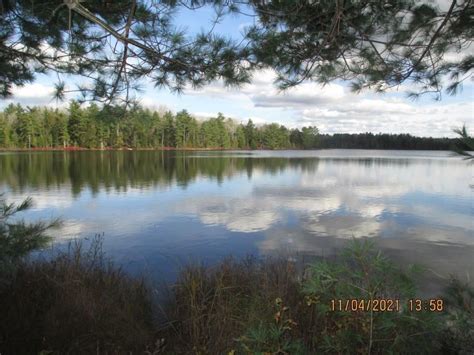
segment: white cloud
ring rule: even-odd
[[[68,104],[67,100],[61,101],[54,100],[54,92],[55,90],[53,85],[47,85],[40,83],[33,83],[31,84],[27,84],[23,86],[14,86],[12,90],[12,97],[4,100],[0,100],[0,107],[9,105],[11,103],[15,104],[19,103],[24,106],[45,106],[57,108],[62,108],[67,106]],[[69,94],[67,98],[71,97]]]
[[[235,115],[231,115],[227,114],[224,112],[222,112],[226,118],[230,118],[234,120],[239,123],[239,122],[246,123],[248,119],[252,120],[254,124],[259,125],[264,124],[269,122],[263,118],[256,116],[249,116],[244,119]],[[208,112],[198,111],[194,112],[194,110],[191,114],[198,120],[202,121],[217,117],[218,112]]]
[[[471,127],[474,123],[473,104],[466,102],[441,105],[424,105],[408,104],[398,99],[376,100],[364,99],[360,101],[348,100],[342,103],[331,105],[325,110],[317,109],[307,109],[302,112],[302,117],[298,120],[303,125],[317,125],[323,133],[336,133],[340,132],[353,133],[371,132],[406,133],[423,136],[453,136],[452,129],[466,124]]]
[[[335,83],[324,86],[314,83],[305,83],[282,92],[277,89],[274,83],[277,74],[271,70],[262,70],[255,73],[251,83],[238,88],[226,88],[221,81],[215,82],[200,89],[186,88],[182,96],[169,108],[162,105],[156,97],[149,92],[140,99],[143,105],[155,110],[164,111],[169,109],[175,112],[185,107],[198,118],[204,119],[215,116],[219,112],[238,121],[246,120],[250,118],[256,123],[278,122],[291,127],[301,127],[305,125],[316,125],[322,133],[361,133],[365,132],[404,133],[422,136],[455,136],[452,130],[465,124],[469,127],[474,127],[474,106],[471,99],[474,87],[471,83],[465,83],[464,90],[455,103],[449,101],[413,102],[405,98],[403,93],[396,93],[392,90],[384,95],[377,95],[368,91],[358,94],[353,93],[345,86]],[[53,86],[37,83],[25,85],[21,88],[15,88],[13,98],[3,103],[18,102],[28,105],[64,106],[52,100]],[[211,106],[206,107],[200,106],[198,102],[211,99]],[[410,89],[409,84],[396,89],[402,92]],[[226,112],[227,106],[238,107],[237,111]]]
[[[149,109],[163,113],[168,112],[166,111],[176,112],[176,109],[163,104],[160,101],[149,96],[144,96],[140,98],[139,99],[140,104]]]
[[[51,86],[47,86],[42,84],[34,83],[36,84],[30,84],[23,87],[15,87],[13,91],[14,96],[19,99],[31,99],[35,98],[37,99],[46,98],[50,99],[55,89]]]
[[[287,118],[286,122],[280,122],[290,126],[316,125],[322,133],[357,133],[370,132],[407,133],[423,136],[454,136],[451,129],[465,125],[474,126],[473,106],[471,102],[463,101],[457,103],[431,102],[422,104],[410,101],[406,98],[394,93],[376,95],[370,92],[358,94],[353,93],[345,86],[335,83],[324,86],[314,83],[305,83],[282,92],[277,89],[274,84],[276,74],[270,70],[263,70],[255,73],[251,84],[246,85],[239,89],[233,89],[225,88],[222,82],[217,82],[198,90],[189,89],[185,91],[187,95],[196,96],[203,96],[242,103],[243,108],[262,111],[276,109],[286,113]],[[406,85],[396,90],[403,92],[411,89]],[[467,85],[467,90],[473,90],[472,86]]]

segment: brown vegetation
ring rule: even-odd
[[[465,354],[474,346],[473,318],[474,292],[470,286],[454,282],[445,295],[446,308],[444,313],[411,312],[404,306],[397,312],[343,312],[330,310],[330,300],[335,298],[398,297],[402,304],[415,295],[413,275],[397,268],[367,243],[355,243],[345,254],[333,262],[323,261],[307,266],[304,273],[297,270],[294,263],[281,258],[262,261],[250,257],[243,260],[227,259],[211,267],[192,265],[183,268],[166,301],[155,308],[152,289],[141,280],[128,276],[104,257],[97,239],[89,249],[79,243],[72,244],[68,250],[48,259],[20,263],[10,281],[0,289],[0,308],[3,312],[0,327],[0,354],[90,354],[257,354],[370,353],[406,353],[414,349],[419,353],[442,353]]]
[[[168,311],[166,315],[168,320],[167,337],[173,339],[173,351],[180,353],[218,354],[230,351],[238,345],[238,338],[252,326],[258,326],[261,321],[272,321],[276,313],[274,306],[275,300],[279,298],[283,299],[292,306],[289,311],[296,313],[301,306],[300,289],[293,264],[282,260],[272,260],[262,263],[253,258],[248,258],[240,262],[230,258],[211,268],[206,268],[202,266],[188,266],[183,269],[174,289],[174,296],[166,307]]]
[[[48,261],[34,261],[18,265],[15,276],[9,285],[0,290],[0,309],[2,309],[2,320],[0,324],[0,353],[5,354],[33,354],[43,351],[61,354],[72,353],[124,353],[130,351],[141,352],[152,342],[153,328],[151,301],[150,295],[142,280],[132,279],[104,259],[100,247],[96,244],[84,251],[80,244],[74,244],[69,250]]]

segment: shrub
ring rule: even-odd
[[[17,261],[16,271],[0,291],[0,308],[3,312],[0,327],[0,354],[44,353],[175,354],[235,354],[392,353],[469,354],[474,347],[473,288],[453,279],[444,296],[446,303],[446,313],[409,312],[407,300],[416,297],[415,269],[401,270],[392,264],[367,241],[354,241],[341,256],[332,261],[324,260],[307,265],[304,272],[299,272],[294,263],[281,259],[258,260],[250,257],[239,261],[229,258],[211,267],[192,265],[183,268],[159,314],[155,313],[150,289],[143,280],[128,276],[106,259],[102,251],[100,239],[95,239],[87,249],[83,243],[72,243],[69,248],[49,259]],[[332,300],[399,299],[401,310],[392,312],[342,311],[331,309]]]
[[[252,257],[238,262],[230,257],[212,268],[207,268],[197,265],[187,267],[183,269],[175,285],[169,304],[165,307],[168,324],[166,337],[176,353],[219,354],[234,350],[239,345],[235,340],[263,320],[272,319],[275,313],[272,306],[276,298],[280,297],[296,303],[299,297],[299,285],[296,279],[293,264],[282,260],[268,260],[262,263]]]
[[[444,354],[472,354],[474,349],[474,289],[471,285],[463,283],[456,279],[452,278],[449,283],[444,293],[447,307],[447,315],[446,313],[447,323],[445,329],[442,334],[442,350]]]
[[[95,240],[86,251],[80,243],[72,244],[68,250],[60,253],[49,261],[41,260],[20,263],[12,280],[0,293],[0,309],[2,309],[2,321],[0,325],[0,354],[33,354],[44,350],[50,353],[128,353],[132,351],[143,352],[152,341],[154,334],[150,293],[143,281],[131,278],[104,258],[99,240]]]
[[[416,298],[416,286],[414,277],[418,270],[414,266],[403,272],[380,253],[376,251],[373,243],[367,240],[360,241],[354,240],[335,262],[320,261],[308,267],[308,275],[303,284],[303,291],[313,314],[313,320],[311,326],[310,346],[319,352],[338,353],[411,353],[415,348],[418,354],[435,352],[439,345],[437,341],[443,323],[439,313],[427,312],[413,312],[408,309],[408,300]],[[399,300],[399,312],[394,305],[391,311],[375,311],[371,309],[348,311],[338,309],[337,300],[341,300],[344,308],[346,300],[363,300],[366,307],[369,300]],[[336,303],[336,310],[332,309],[333,299]]]
[[[305,354],[307,351],[304,346],[302,340],[292,336],[291,332],[298,324],[289,317],[289,307],[285,306],[280,298],[275,299],[275,312],[273,321],[269,322],[263,320],[256,326],[251,327],[246,331],[244,335],[237,340],[240,344],[241,349],[248,354]]]
[[[408,300],[416,297],[416,279],[417,269],[402,270],[396,267],[380,253],[375,251],[373,243],[365,241],[354,241],[340,257],[333,261],[319,261],[308,266],[304,275],[299,274],[292,263],[272,259],[261,262],[251,259],[239,262],[230,259],[212,268],[197,266],[185,268],[177,282],[168,310],[169,325],[166,337],[171,349],[177,353],[212,354],[216,353],[271,354],[340,353],[412,353],[415,349],[418,354],[439,352],[444,341],[442,335],[446,327],[445,319],[440,313],[426,312],[412,312],[408,310]],[[399,299],[399,311],[387,312],[361,311],[335,311],[331,309],[331,301],[357,299]]]

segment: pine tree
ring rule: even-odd
[[[176,147],[182,148],[187,146],[190,136],[190,128],[192,119],[186,110],[182,110],[176,114],[175,123]]]
[[[171,112],[167,112],[164,117],[163,138],[164,146],[169,147],[176,147],[176,135],[175,122],[173,114]]]
[[[2,114],[4,113],[0,114],[0,147],[4,148],[8,148],[10,145],[10,128],[6,118],[4,114]]]
[[[245,128],[245,131],[246,139],[248,146],[252,149],[256,149],[257,147],[256,130],[255,125],[254,125],[252,120],[250,118]]]
[[[68,133],[70,137],[72,144],[78,146],[82,146],[85,142],[86,138],[87,124],[85,121],[85,119],[79,103],[76,101],[71,101],[69,108]]]
[[[18,262],[24,257],[32,251],[45,246],[50,239],[46,234],[47,230],[58,226],[60,222],[57,220],[47,223],[42,222],[32,223],[26,223],[20,220],[15,221],[11,219],[19,212],[29,209],[32,205],[32,200],[28,198],[18,205],[7,203],[4,195],[0,194],[0,284],[4,282],[10,276]]]
[[[240,123],[237,127],[236,132],[236,138],[237,148],[242,149],[247,148],[248,146],[247,141],[246,143],[245,129],[243,125],[241,124]]]
[[[56,145],[58,146],[67,147],[68,145],[69,140],[68,125],[68,120],[66,115],[58,112],[56,110],[56,116],[55,125],[54,127],[56,131],[56,138],[57,136]]]
[[[155,85],[180,90],[189,83],[196,87],[221,78],[228,86],[249,81],[249,75],[244,62],[247,52],[232,39],[210,32],[188,34],[173,24],[179,8],[192,10],[198,2],[189,5],[175,1],[161,1],[155,7],[145,0],[129,1],[119,0],[106,2],[94,1],[13,1],[0,1],[0,96],[10,97],[14,85],[21,86],[34,80],[37,74],[52,72],[63,78],[67,75],[79,77],[88,84],[77,87],[82,99],[94,100],[109,103],[121,100],[131,104],[131,92],[137,89],[136,81],[142,78],[151,78]],[[66,92],[73,90],[60,79],[56,86],[56,97],[63,100]]]
[[[21,146],[28,149],[34,146],[35,140],[34,138],[35,134],[35,130],[34,123],[32,115],[28,114],[23,110],[17,111],[16,126],[16,132]]]
[[[351,82],[352,88],[356,91],[366,88],[383,91],[408,81],[415,87],[412,98],[424,93],[434,93],[439,99],[444,84],[447,93],[456,94],[462,82],[471,76],[474,65],[474,56],[464,49],[472,45],[474,38],[474,7],[471,0],[451,0],[446,8],[439,7],[435,2],[398,0],[390,1],[373,1],[369,0],[353,1],[321,1],[304,0],[300,1],[250,1],[259,20],[247,30],[247,39],[250,45],[254,63],[272,68],[278,72],[277,82],[281,88],[288,88],[309,80],[324,84],[336,80],[346,80]],[[456,58],[447,59],[445,53],[456,53]]]
[[[316,147],[317,145],[317,138],[319,133],[317,128],[315,127],[310,126],[308,127],[303,127],[302,130],[302,142],[303,148],[307,149],[311,149]]]

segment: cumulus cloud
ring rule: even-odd
[[[193,116],[198,120],[202,121],[217,117],[218,113],[219,112],[208,112],[198,111],[194,111],[190,114]],[[248,119],[252,119],[253,123],[259,125],[267,123],[267,121],[263,118],[256,116],[251,115],[247,117],[246,116],[245,121],[245,123]],[[224,114],[226,118],[230,118],[236,121],[237,122],[244,121],[241,117],[235,115],[231,115],[223,113]]]
[[[144,96],[139,98],[139,103],[145,107],[158,112],[163,113],[168,112],[166,111],[176,112],[176,109],[163,104],[156,99],[149,96]]]
[[[474,121],[472,104],[467,102],[435,106],[427,105],[422,106],[414,104],[409,104],[399,99],[375,100],[364,99],[360,101],[348,100],[344,103],[338,103],[327,108],[322,108],[307,109],[302,112],[302,117],[297,121],[303,124],[310,124],[318,126],[324,133],[335,133],[339,132],[356,133],[370,132],[407,133],[424,136],[453,136],[452,129],[466,124],[472,126]]]
[[[469,127],[474,126],[474,106],[471,101],[466,99],[473,90],[474,86],[468,82],[465,86],[465,91],[455,103],[430,101],[414,102],[407,100],[403,93],[394,93],[392,89],[385,95],[377,95],[367,91],[359,94],[352,93],[349,88],[339,83],[334,83],[323,86],[315,83],[306,82],[282,92],[277,89],[274,83],[276,76],[275,72],[267,69],[256,72],[251,83],[238,88],[226,88],[221,81],[214,82],[200,89],[186,88],[181,98],[189,109],[197,118],[206,119],[217,114],[211,105],[209,111],[193,110],[193,102],[187,102],[190,98],[199,97],[219,101],[219,105],[226,104],[238,105],[240,111],[233,115],[228,112],[222,113],[239,121],[250,118],[256,123],[260,124],[277,121],[290,127],[299,127],[311,125],[317,126],[322,133],[362,133],[366,132],[405,133],[422,136],[455,136],[452,130],[465,124]],[[51,100],[54,89],[52,85],[36,83],[15,89],[13,98],[3,103],[17,102],[27,105],[41,105],[58,106],[65,105]],[[175,112],[181,109],[177,104],[170,108],[160,105],[150,92],[139,99],[143,105],[152,109],[163,111],[170,109]],[[397,89],[402,92],[410,88],[405,86]]]
[[[14,86],[12,92],[12,97],[0,101],[0,108],[8,105],[11,103],[16,104],[18,103],[24,106],[45,106],[57,108],[62,108],[68,106],[67,100],[61,101],[54,100],[54,94],[55,90],[53,84],[32,83],[21,86]],[[66,98],[72,98],[72,95],[67,95]]]
[[[277,89],[274,84],[276,74],[271,70],[262,70],[254,75],[252,83],[237,89],[225,88],[222,82],[217,82],[199,90],[189,89],[184,92],[192,96],[204,96],[221,99],[238,100],[245,105],[252,104],[253,109],[278,109],[287,113],[286,125],[300,127],[306,125],[315,125],[324,133],[355,133],[372,132],[407,133],[423,136],[454,136],[452,129],[466,124],[471,127],[474,123],[473,106],[471,102],[445,103],[439,102],[421,103],[408,101],[405,97],[395,94],[379,95],[375,96],[369,92],[358,94],[352,93],[346,86],[336,83],[323,86],[315,83],[305,83],[282,92]],[[410,87],[400,87],[398,91],[406,91]],[[468,90],[472,90],[472,86],[468,86]]]
[[[269,83],[261,85],[254,85],[243,90],[251,99],[256,107],[266,107],[291,108],[303,108],[332,103],[345,97],[344,89],[341,85],[331,84],[324,86],[312,83],[304,83],[287,91],[281,92]]]
[[[22,104],[29,105],[51,105],[54,92],[54,87],[51,85],[46,85],[38,83],[34,83],[32,84],[28,84],[24,86],[20,87],[15,87],[13,90],[13,96],[10,101],[18,102]]]

